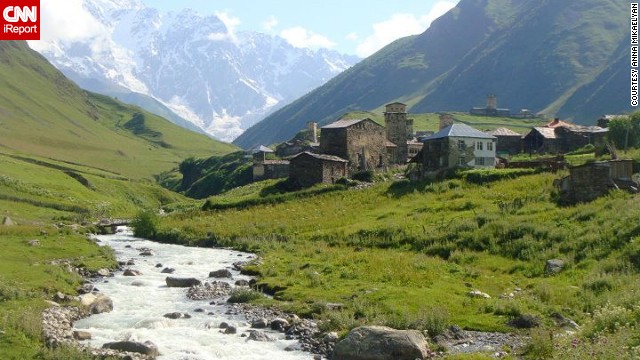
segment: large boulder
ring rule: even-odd
[[[230,278],[232,277],[232,273],[227,269],[219,269],[221,270],[212,271],[209,273],[209,277],[220,278]]]
[[[262,331],[250,330],[249,333],[248,340],[250,340],[258,342],[270,342],[274,341],[274,339]]]
[[[159,354],[157,346],[153,343],[149,341],[145,341],[144,343],[129,341],[117,341],[119,342],[104,343],[103,348],[121,351],[128,352],[144,354],[153,358],[157,357]]]
[[[170,277],[166,277],[165,281],[168,287],[189,287],[199,285],[201,285],[201,281],[195,278],[182,278]]]
[[[565,265],[564,261],[560,259],[551,259],[546,261],[545,267],[544,272],[545,270],[545,274],[550,275],[556,274],[560,272],[564,269]]]
[[[107,296],[103,294],[97,294],[89,293],[80,296],[80,302],[83,307],[88,310],[89,314],[98,314],[107,312],[111,312],[113,309],[113,303],[112,299]]]
[[[123,273],[123,276],[138,276],[142,275],[142,272],[138,270],[132,269],[125,269]]]
[[[396,330],[388,327],[378,326],[363,326],[351,330],[345,339],[337,343],[333,352],[331,359],[334,360],[408,360],[425,359],[429,358],[428,347],[425,337],[418,330]]]

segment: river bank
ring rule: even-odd
[[[130,233],[120,233],[115,235],[97,236],[96,240],[103,246],[112,246],[121,265],[115,272],[88,277],[88,286],[114,298],[114,312],[89,316],[76,308],[51,308],[43,314],[47,344],[54,347],[58,343],[66,343],[83,348],[98,356],[133,357],[130,353],[117,352],[101,348],[106,342],[127,341],[142,343],[150,340],[158,350],[162,359],[178,359],[185,355],[194,359],[225,358],[266,359],[265,351],[284,359],[328,359],[339,338],[337,333],[320,331],[316,322],[274,309],[248,304],[230,304],[226,301],[233,288],[246,285],[253,279],[240,273],[242,264],[255,259],[255,255],[231,250],[194,248],[157,243],[132,237]],[[524,346],[524,338],[510,334],[473,332],[453,327],[435,340],[442,352],[431,352],[434,358],[448,354],[484,352],[497,357],[506,355],[505,349],[514,349]],[[199,278],[203,285],[187,288],[171,288],[166,285],[167,275]],[[212,343],[232,348],[243,348],[244,352],[216,349]],[[78,341],[78,333],[91,336],[90,340]],[[154,358],[137,354],[132,358],[143,359]],[[218,274],[218,279],[206,275]]]
[[[187,356],[191,359],[258,359],[273,358],[297,360],[315,358],[309,351],[328,352],[316,346],[300,343],[301,338],[311,339],[316,332],[317,326],[308,320],[299,319],[295,316],[241,304],[230,304],[226,301],[233,288],[245,287],[252,278],[241,273],[233,263],[251,260],[255,255],[226,249],[194,248],[158,243],[136,238],[127,233],[119,233],[115,235],[95,236],[100,245],[113,247],[120,264],[120,269],[105,277],[91,278],[91,284],[113,300],[113,311],[79,319],[74,324],[74,331],[91,333],[91,339],[79,343],[99,349],[106,343],[116,341],[154,342],[157,346],[161,359],[178,359]],[[196,279],[203,285],[189,289],[167,286],[167,277],[186,279]],[[273,325],[279,321],[286,321],[287,325]]]

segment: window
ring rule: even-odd
[[[465,156],[463,155],[462,154],[459,158],[458,165],[463,166],[465,166],[466,165]]]
[[[465,148],[465,144],[464,140],[458,140],[458,149],[460,150],[464,150]]]
[[[475,165],[484,166],[485,164],[485,158],[481,157],[477,157],[479,158],[475,158]]]
[[[490,141],[488,142],[487,143],[487,150],[492,151],[493,151],[493,143],[494,142]]]
[[[483,142],[481,141],[477,141],[476,144],[476,149],[481,151],[482,149],[483,151]]]

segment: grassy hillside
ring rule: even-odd
[[[231,145],[218,142],[206,136],[185,130],[159,117],[132,106],[126,105],[108,97],[87,93],[68,80],[41,56],[28,48],[25,42],[1,42],[0,47],[0,101],[0,146],[7,150],[45,157],[71,163],[88,165],[132,178],[150,178],[154,175],[177,166],[179,161],[190,156],[208,156],[227,153],[235,148]]]
[[[20,224],[43,224],[55,222],[72,223],[81,223],[105,217],[131,217],[143,208],[156,209],[173,202],[187,200],[183,196],[162,188],[149,180],[132,180],[102,169],[50,160],[45,158],[12,154],[0,151],[0,211],[0,217],[8,216]]]
[[[365,189],[324,192],[318,191],[317,196],[286,199],[282,202],[255,202],[247,207],[248,192],[265,193],[255,186],[231,193],[240,206],[208,212],[192,211],[163,218],[157,230],[158,239],[181,243],[232,246],[260,253],[263,261],[252,269],[260,274],[259,285],[273,293],[279,306],[324,320],[322,328],[343,331],[360,324],[382,324],[400,328],[427,329],[433,336],[450,324],[456,324],[468,329],[530,333],[510,327],[507,322],[523,315],[532,316],[540,322],[539,330],[533,330],[529,358],[582,358],[591,354],[615,354],[620,358],[633,358],[638,341],[630,335],[640,319],[635,293],[640,290],[635,280],[640,272],[637,243],[640,238],[640,208],[637,196],[616,191],[591,203],[565,207],[556,204],[552,182],[563,173],[530,175],[484,184],[476,184],[460,179],[436,183],[385,182]],[[553,320],[555,312],[572,319],[582,326],[580,334],[569,336]],[[566,267],[556,275],[545,274],[545,261],[560,258]],[[488,299],[470,297],[470,290],[479,290],[490,295]],[[342,311],[326,309],[326,303],[343,303]],[[222,195],[210,199],[210,203],[225,203]],[[550,340],[548,332],[559,335]],[[577,337],[579,346],[570,342]]]

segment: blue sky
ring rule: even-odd
[[[399,37],[421,33],[428,27],[433,20],[457,4],[458,0],[270,0],[142,0],[146,5],[165,11],[176,11],[186,8],[192,8],[204,15],[216,14],[222,19],[230,30],[234,32],[248,30],[268,33],[282,36],[293,45],[299,47],[308,47],[313,49],[328,48],[342,52],[366,57]]]

